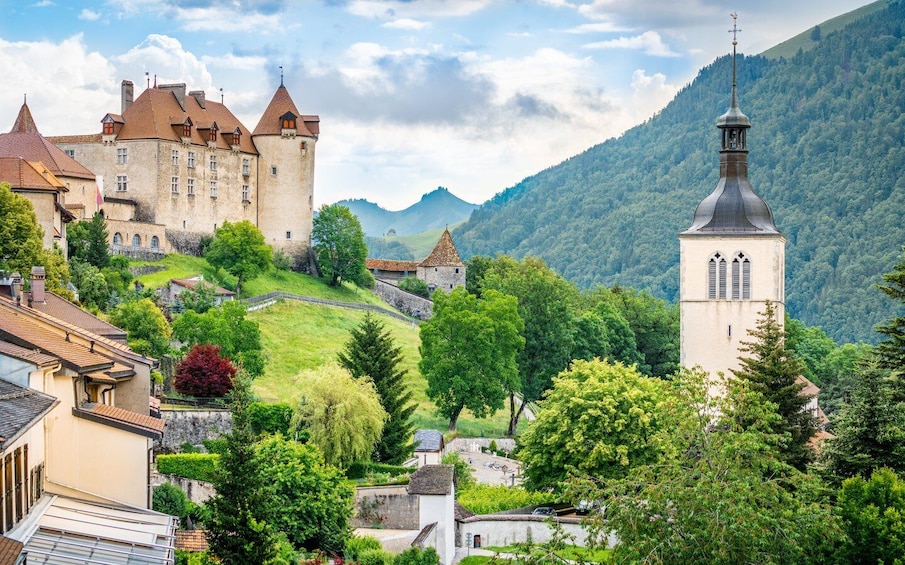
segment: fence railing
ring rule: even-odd
[[[400,313],[391,311],[374,305],[359,303],[338,301],[313,297],[304,296],[282,291],[275,291],[265,294],[243,299],[247,306],[249,311],[252,311],[270,306],[280,300],[294,300],[309,303],[339,307],[358,310],[365,310],[377,312],[407,322],[412,322],[420,325],[420,320]]]

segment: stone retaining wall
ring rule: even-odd
[[[202,445],[204,439],[215,439],[232,430],[232,417],[229,411],[224,409],[182,410],[163,409],[161,415],[165,422],[165,428],[162,440],[156,440],[154,446],[155,452],[175,452],[179,450],[181,445],[187,442],[195,446]]]
[[[205,502],[215,494],[215,490],[212,483],[190,479],[174,475],[162,474],[154,472],[151,475],[151,486],[155,487],[164,483],[169,483],[182,489],[193,503],[200,504]]]
[[[408,292],[400,289],[394,285],[377,279],[375,283],[374,291],[384,302],[405,313],[414,316],[423,320],[429,319],[433,313],[433,302],[420,296]]]
[[[473,536],[480,536],[482,546],[503,546],[530,541],[534,543],[546,543],[553,539],[554,529],[547,517],[527,515],[478,515],[457,522],[457,533],[456,546],[465,547],[467,533]],[[582,526],[580,518],[562,517],[553,519],[567,535],[574,536],[574,545],[585,546],[588,533]],[[616,542],[615,534],[609,534],[607,541],[608,547],[612,547]]]
[[[510,452],[514,450],[516,446],[516,441],[511,438],[455,438],[446,444],[445,453],[460,452],[480,452],[482,448],[489,448],[492,441],[495,442],[498,450]]]
[[[419,496],[408,494],[406,486],[381,486],[379,487],[361,487],[356,490],[355,501],[355,515],[349,524],[356,528],[378,528],[409,530],[419,530]]]

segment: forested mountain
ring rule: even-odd
[[[894,263],[905,242],[905,8],[901,0],[822,37],[813,49],[788,58],[743,57],[738,61],[740,104],[753,123],[748,139],[751,182],[773,209],[777,224],[787,238],[786,310],[794,317],[821,327],[837,341],[874,340],[873,326],[889,316],[893,307],[873,286]],[[719,140],[715,120],[729,105],[732,57],[726,56],[709,65],[658,115],[625,133],[520,182],[484,204],[453,236],[462,255],[505,253],[516,257],[535,256],[581,286],[621,284],[646,289],[663,298],[676,301],[679,282],[679,250],[677,234],[689,226],[697,203],[713,189],[718,178]]]
[[[449,225],[457,224],[467,219],[471,213],[478,206],[460,199],[443,187],[439,187],[433,191],[422,196],[419,202],[401,211],[389,211],[373,203],[363,199],[344,200],[336,203],[348,207],[358,218],[366,235],[372,237],[382,237],[392,230],[399,236],[415,234],[435,229],[442,229]]]

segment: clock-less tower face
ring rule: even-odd
[[[697,206],[691,226],[680,234],[680,275],[681,365],[691,368],[698,365],[710,374],[722,372],[728,376],[737,368],[743,341],[751,341],[748,330],[753,329],[768,300],[775,303],[779,324],[784,322],[784,289],[785,239],[775,225],[772,212],[764,200],[756,194],[748,178],[747,143],[750,120],[739,109],[735,72],[735,53],[733,53],[733,81],[730,108],[716,121],[720,134],[720,177],[715,188]]]

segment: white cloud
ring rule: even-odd
[[[37,2],[31,7],[46,7],[53,6],[54,2],[50,0],[41,0]]]
[[[98,21],[101,17],[101,13],[93,11],[87,8],[81,10],[79,14],[78,19],[88,21]]]
[[[81,33],[60,41],[8,42],[0,39],[0,76],[8,77],[3,87],[7,95],[0,97],[0,128],[6,131],[12,126],[22,101],[21,94],[28,94],[28,103],[40,132],[46,135],[56,135],[99,132],[99,121],[105,113],[119,110],[119,92],[115,82],[115,69],[101,53],[88,51]]]
[[[679,86],[667,83],[665,75],[658,73],[648,76],[642,68],[633,72],[631,81],[632,95],[632,101],[630,108],[636,112],[635,121],[639,122],[647,118],[670,102],[678,92]]]
[[[509,32],[508,31],[507,36],[513,37],[526,38],[534,37],[534,34],[529,32]]]
[[[584,24],[565,30],[568,33],[575,34],[598,33],[610,33],[630,31],[630,29],[616,24],[610,21],[595,22],[597,23]]]
[[[208,66],[225,69],[248,70],[256,70],[260,69],[268,64],[268,59],[262,56],[242,56],[231,53],[217,56],[205,55],[201,57],[201,62]]]
[[[185,7],[181,3],[171,0],[109,0],[109,5],[116,9],[119,16],[124,18],[139,17],[147,12],[155,17],[173,19],[181,23],[180,28],[187,31],[228,32],[249,32],[268,33],[286,28],[281,23],[281,14],[274,10],[259,10],[251,3],[234,0],[227,2],[194,2],[195,6]],[[298,24],[291,24],[290,29],[298,28]]]
[[[152,76],[156,75],[158,83],[186,83],[189,89],[201,89],[213,92],[214,88],[212,77],[205,63],[190,52],[186,51],[179,40],[165,35],[151,34],[142,42],[125,53],[112,59],[123,79],[142,77],[147,70]]]
[[[559,8],[561,7],[574,8],[577,6],[567,0],[537,0],[537,3],[540,5],[554,7]]]
[[[357,0],[353,0],[345,7],[349,13],[358,16],[372,18],[389,18],[450,17],[457,17],[466,16],[482,10],[497,0]]]
[[[381,27],[395,29],[418,31],[431,27],[430,23],[407,18],[402,18],[383,23]]]
[[[616,39],[590,43],[584,45],[583,47],[587,49],[629,49],[642,51],[651,56],[670,57],[677,57],[680,55],[672,51],[669,46],[664,44],[658,32],[652,31],[646,31],[640,35],[629,37],[621,37]]]
[[[729,9],[725,8],[722,2],[711,0],[684,0],[680,3],[673,0],[645,0],[641,2],[634,0],[595,0],[589,4],[584,4],[578,8],[578,13],[592,20],[618,20],[629,26],[676,28],[700,25],[702,21],[724,14],[728,16]]]

